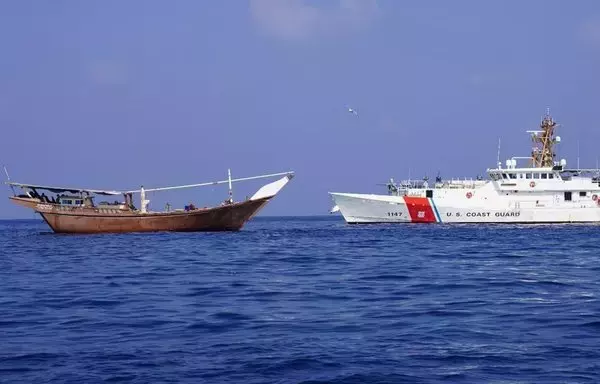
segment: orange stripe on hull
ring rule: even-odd
[[[427,223],[432,223],[436,222],[436,218],[432,207],[428,199],[424,197],[412,197],[404,196],[404,201],[408,210],[410,217],[412,222]]]

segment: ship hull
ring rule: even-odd
[[[333,199],[344,219],[348,224],[371,223],[520,223],[600,223],[600,206],[594,202],[585,204],[561,205],[548,205],[504,203],[484,203],[480,200],[475,200],[471,203],[463,203],[440,201],[433,198],[421,197],[377,195],[341,193],[331,193]]]
[[[74,209],[62,210],[58,207],[48,204],[37,204],[34,208],[43,218],[53,231],[57,233],[76,233],[85,234],[108,233],[151,232],[171,231],[178,232],[218,231],[237,231],[266,205],[270,198],[262,198],[211,208],[180,212],[141,213],[137,212],[113,212],[102,210],[84,209]]]

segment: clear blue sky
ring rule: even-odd
[[[402,1],[398,0],[298,1],[287,0],[159,1],[41,1],[0,1],[0,163],[8,165],[14,179],[25,182],[113,189],[172,185],[225,178],[228,166],[236,177],[294,169],[297,177],[262,213],[266,215],[326,214],[332,204],[327,191],[386,192],[375,184],[393,177],[421,176],[474,177],[495,163],[498,136],[502,136],[502,157],[530,154],[530,143],[524,130],[535,129],[547,106],[562,125],[560,154],[575,166],[579,139],[582,166],[595,166],[600,138],[600,2],[593,0]],[[226,190],[212,188],[151,197],[151,207],[161,210],[166,199],[180,206],[192,200],[198,205],[217,203],[226,197]],[[0,218],[32,217],[31,212],[0,199]],[[236,197],[252,193],[259,183],[236,186]],[[358,109],[358,117],[347,112],[347,105]]]

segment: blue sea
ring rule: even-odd
[[[56,235],[41,221],[0,221],[0,382],[11,383],[600,383],[600,226],[566,225],[513,226],[412,224],[347,226],[338,215],[321,218],[255,218],[238,233],[173,233],[109,235]]]

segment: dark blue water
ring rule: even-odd
[[[492,226],[388,225],[348,226],[339,219],[262,219],[258,218],[237,233],[94,235],[52,235],[41,221],[0,221],[0,381],[10,383],[82,382],[165,383],[280,383],[521,382],[591,383],[600,381],[600,226]]]

